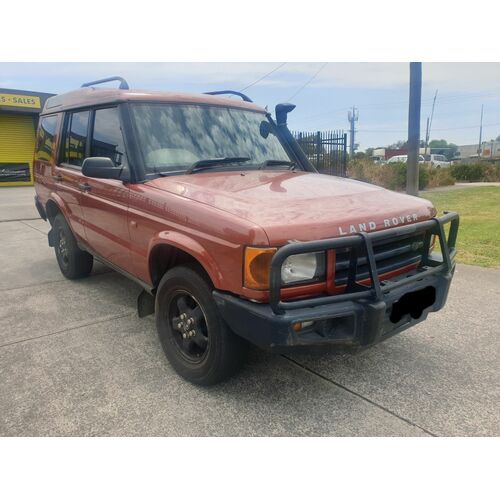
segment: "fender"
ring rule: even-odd
[[[179,249],[192,256],[195,260],[199,262],[211,279],[216,289],[221,287],[223,277],[219,267],[216,262],[207,250],[197,241],[185,234],[175,231],[166,230],[159,233],[151,239],[148,250],[148,262],[150,262],[151,255],[156,247],[162,244],[166,244]],[[154,279],[150,276],[151,281]]]
[[[79,244],[82,242],[82,235],[80,234],[83,230],[84,222],[80,219],[73,213],[64,200],[57,192],[51,191],[48,197],[44,207],[47,215],[51,212],[47,210],[47,206],[50,202],[54,203],[65,218]],[[52,229],[49,232],[49,246],[53,246],[52,233]],[[77,224],[80,224],[81,228],[80,232],[75,228],[75,219]]]
[[[47,213],[47,206],[50,200],[51,201],[55,203],[70,225],[71,227],[71,222],[69,216],[70,212],[66,204],[62,198],[55,192],[51,191],[47,200],[45,204],[45,210]]]

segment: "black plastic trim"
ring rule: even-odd
[[[123,77],[117,76],[113,76],[85,83],[81,84],[81,88],[89,87],[100,84],[114,81],[118,81],[120,82],[119,89],[125,90],[129,90],[130,88],[128,83]]]
[[[246,95],[240,92],[231,90],[222,90],[220,91],[213,91],[205,92],[205,94],[210,95],[235,95],[241,97],[243,101],[252,103],[253,101]]]
[[[255,303],[222,291],[214,290],[213,297],[224,320],[234,333],[263,349],[279,352],[289,352],[299,348],[324,347],[340,352],[346,351],[353,352],[370,347],[425,320],[429,313],[439,311],[445,304],[454,271],[450,273],[428,275],[416,281],[403,280],[403,285],[384,294],[383,300],[370,299],[354,300],[351,295],[345,294],[342,301],[312,306],[305,305],[298,309],[286,311],[282,314],[275,314],[269,304]],[[433,303],[425,307],[417,318],[407,314],[395,323],[390,319],[393,305],[404,296],[428,287],[435,288],[435,298]],[[313,322],[312,328],[296,331],[293,327],[296,322]],[[321,332],[313,325],[325,323],[331,327],[329,331]]]
[[[47,219],[47,215],[43,206],[39,199],[39,197],[37,194],[34,198],[36,208],[41,218],[46,221]]]

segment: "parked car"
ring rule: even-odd
[[[51,223],[48,239],[64,277],[76,280],[90,275],[95,258],[143,286],[138,299],[139,317],[154,313],[163,350],[174,369],[193,384],[211,385],[233,374],[241,364],[248,342],[279,353],[313,345],[353,351],[369,347],[426,319],[428,314],[444,306],[454,271],[458,216],[451,212],[439,217],[429,201],[345,178],[318,174],[287,128],[287,115],[295,106],[281,103],[276,107],[275,118],[240,92],[224,91],[204,94],[134,91],[119,77],[84,84],[84,88],[48,99],[40,117],[35,163],[35,204],[42,218]],[[98,83],[120,80],[120,89],[97,88]],[[224,98],[221,94],[237,94],[242,100]]]
[[[431,167],[440,168],[446,168],[450,167],[452,163],[445,156],[441,154],[427,154],[429,155],[425,155],[425,162],[431,166]]]
[[[394,163],[406,163],[408,160],[408,155],[395,155],[397,156],[393,156],[387,160],[387,164]],[[422,155],[418,155],[418,163],[421,164],[425,163],[425,159]]]

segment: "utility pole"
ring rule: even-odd
[[[359,114],[357,109],[353,106],[352,111],[351,109],[348,113],[348,120],[350,123],[350,156],[352,159],[354,155],[355,143],[355,122],[358,121]]]
[[[477,154],[478,152],[478,157],[479,159],[481,155],[482,143],[482,133],[483,115],[483,109],[484,105],[482,105],[481,108],[480,126],[479,135],[479,144]]]
[[[420,123],[421,101],[422,73],[422,64],[414,62],[410,64],[409,112],[408,125],[408,149],[407,172],[407,194],[418,196],[419,166],[418,161],[420,141]]]
[[[425,145],[425,153],[428,154],[427,150],[430,138],[430,134],[432,123],[434,112],[436,100],[438,92],[438,90],[436,90],[435,95],[433,101],[431,114],[430,119],[428,117],[427,120],[426,136]]]
[[[428,116],[427,118],[426,127],[425,150],[425,154],[428,154],[427,147],[428,149],[429,138],[430,134],[429,125],[430,120]]]

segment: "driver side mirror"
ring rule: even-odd
[[[107,179],[121,179],[122,167],[117,167],[111,159],[107,157],[90,157],[85,159],[82,165],[82,174],[87,177]]]

